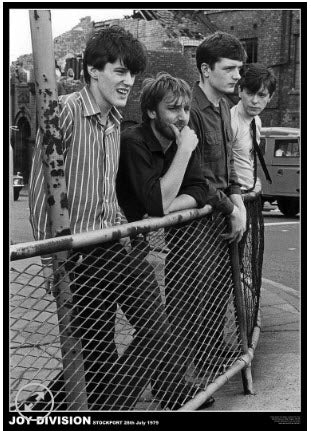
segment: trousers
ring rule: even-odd
[[[167,293],[166,298],[166,310],[174,332],[179,332],[184,339],[188,350],[188,356],[192,358],[197,367],[202,368],[210,354],[222,344],[228,302],[232,289],[232,285],[229,266],[226,262],[226,254],[220,234],[221,227],[219,222],[215,223],[207,218],[203,220],[195,220],[180,226],[167,229],[166,236],[169,252],[166,260],[165,275]],[[228,266],[228,275],[224,272]]]
[[[70,258],[66,266],[70,276],[73,299],[73,312],[72,327],[81,341],[89,410],[128,410],[134,407],[147,384],[152,381],[153,394],[164,400],[175,400],[186,390],[186,384],[183,378],[186,366],[184,358],[185,351],[183,341],[172,333],[152,266],[142,256],[141,251],[134,249],[129,254],[120,243],[108,243],[96,249],[84,248]],[[129,323],[135,331],[132,341],[128,340],[121,353],[117,351],[115,340],[115,329],[117,305],[120,306]]]

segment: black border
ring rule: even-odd
[[[306,133],[306,122],[307,93],[303,90],[301,94],[301,140],[306,143],[302,149],[301,168],[301,272],[301,362],[302,369],[301,374],[301,412],[288,412],[276,411],[260,412],[256,411],[234,412],[210,412],[206,411],[186,412],[105,412],[101,413],[89,412],[81,413],[55,412],[57,417],[66,416],[90,416],[92,420],[139,421],[159,421],[158,425],[149,425],[148,429],[176,429],[180,427],[187,430],[200,425],[207,429],[215,426],[219,429],[227,426],[229,431],[234,427],[241,429],[264,427],[265,431],[290,425],[286,422],[286,418],[300,417],[300,423],[292,423],[290,427],[297,426],[303,429],[307,429],[306,381],[307,367],[306,359],[307,347],[306,331],[307,313],[306,292],[303,282],[306,268],[305,261],[307,246],[307,238],[304,234],[307,220],[306,181],[307,144]],[[199,9],[300,9],[301,13],[301,89],[306,89],[307,29],[307,2],[289,2],[279,3],[265,2],[243,3],[213,3],[199,2],[191,3],[191,8],[184,7],[184,3],[155,3],[151,2],[115,3],[93,3],[33,2],[26,3],[16,2],[3,2],[3,59],[4,67],[3,88],[4,92],[3,105],[3,143],[9,143],[9,72],[9,13],[9,9],[77,9],[81,8],[90,9],[98,8],[109,9]],[[3,354],[3,427],[16,415],[9,412],[8,399],[7,395],[9,386],[8,377],[9,362],[8,325],[8,312],[9,294],[8,290],[9,270],[9,195],[8,178],[9,156],[8,145],[4,145],[3,154],[3,196],[4,200],[3,211],[3,242],[4,246],[3,279],[3,325],[4,331]],[[143,428],[139,425],[126,425],[105,425],[104,429],[124,429]],[[8,429],[23,429],[22,425],[10,425]],[[69,425],[77,430],[83,427],[78,425]],[[276,417],[283,418],[285,423],[281,423]],[[37,429],[47,425],[34,425]],[[280,367],[282,358],[280,356]]]

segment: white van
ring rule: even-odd
[[[262,182],[262,194],[263,202],[266,201],[272,202],[276,200],[280,210],[285,216],[292,217],[299,213],[300,190],[300,130],[296,128],[282,127],[262,127],[261,132],[260,147],[264,157],[272,181],[272,185],[267,182],[259,162],[258,163],[258,175]]]

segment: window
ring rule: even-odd
[[[258,39],[256,38],[252,38],[250,39],[242,39],[241,42],[247,54],[247,58],[246,63],[252,63],[257,62],[257,57]]]
[[[297,34],[295,36],[294,34],[295,50],[295,54],[294,52],[295,58],[295,69],[294,84],[294,88],[299,90],[300,88],[300,36],[301,35]]]
[[[285,139],[287,140],[276,139],[275,142],[275,147],[274,156],[277,157],[295,157],[299,158],[300,154],[299,148],[299,144],[298,139]]]

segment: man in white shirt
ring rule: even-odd
[[[261,120],[259,115],[264,109],[270,101],[276,88],[276,79],[272,71],[262,65],[253,63],[245,65],[241,72],[241,78],[239,82],[239,94],[240,100],[237,105],[231,108],[231,123],[233,134],[233,142],[232,146],[234,159],[234,165],[242,191],[246,191],[252,189],[256,191],[261,191],[261,183],[259,178],[254,178],[254,154],[252,124],[253,119],[256,126],[256,138],[258,145],[260,138]]]

